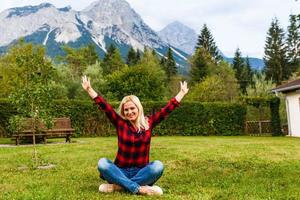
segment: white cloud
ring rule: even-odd
[[[233,56],[235,50],[239,47],[243,55],[247,55],[255,57],[263,57],[264,45],[267,31],[273,18],[277,17],[281,25],[285,30],[288,25],[289,14],[300,13],[300,2],[293,0],[253,0],[249,1],[241,0],[210,0],[208,1],[196,0],[127,0],[130,4],[149,26],[158,31],[173,21],[178,20],[194,29],[198,33],[205,22],[209,26],[219,48],[223,51],[226,56]],[[64,7],[70,5],[76,10],[82,10],[95,0],[47,0],[43,1],[39,0],[9,0],[7,1],[2,1],[0,5],[0,11],[7,8],[28,5],[36,5],[46,1],[58,7]]]

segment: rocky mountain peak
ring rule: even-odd
[[[161,55],[165,55],[169,45],[161,39],[155,31],[148,26],[136,12],[132,9],[127,1],[123,0],[97,0],[82,11],[73,11],[71,7],[57,8],[51,4],[46,3],[35,6],[28,6],[17,8],[9,9],[0,13],[0,53],[5,51],[8,47],[22,37],[27,41],[45,45],[49,54],[53,57],[62,52],[61,45],[67,44],[73,47],[78,47],[90,43],[94,43],[100,55],[104,55],[108,45],[113,43],[120,49],[122,56],[126,56],[128,50],[131,46],[137,49],[143,50],[145,46],[156,50]],[[174,51],[174,56],[178,58],[178,62],[185,64],[187,55],[179,50]]]
[[[52,4],[48,3],[43,3],[36,6],[28,6],[12,8],[7,11],[9,11],[7,17],[8,18],[14,17],[15,16],[22,17],[27,16],[31,14],[35,13],[42,9],[51,7],[55,7]]]
[[[94,2],[89,6],[80,12],[86,15],[98,23],[105,27],[110,27],[115,25],[120,26],[129,33],[131,31],[134,25],[141,26],[139,25],[143,22],[140,16],[132,9],[127,1],[123,0],[99,0]]]
[[[197,35],[195,31],[182,23],[178,21],[176,21],[169,24],[159,32],[159,36],[166,42],[190,54],[192,54],[193,51],[197,41]]]

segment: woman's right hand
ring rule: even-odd
[[[91,87],[90,81],[88,77],[85,75],[83,76],[82,77],[82,86],[84,90],[88,91]]]
[[[87,92],[92,99],[93,97],[93,99],[99,95],[93,90],[93,88],[91,86],[89,78],[85,75],[83,76],[82,77],[82,86],[85,91],[87,91]]]

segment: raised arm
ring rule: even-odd
[[[187,86],[187,82],[185,81],[181,82],[180,83],[180,87],[181,87],[179,92],[175,97],[178,102],[180,102],[184,96],[188,93],[189,90]]]
[[[87,92],[92,99],[96,98],[98,95],[91,86],[89,78],[87,76],[83,76],[82,79],[82,86],[85,91],[87,91]]]
[[[115,112],[115,111],[111,105],[100,95],[97,94],[91,86],[91,84],[89,78],[85,76],[83,76],[82,79],[82,86],[83,88],[95,102],[99,107],[100,109],[104,111],[106,115],[115,127],[119,126],[118,125],[118,122],[123,119]]]
[[[161,109],[161,110],[156,112],[152,115],[150,117],[152,124],[152,128],[153,128],[168,116],[175,108],[179,106],[179,104],[182,99],[187,93],[189,89],[187,87],[187,82],[183,81],[185,82],[180,82],[180,88],[181,86],[179,93],[167,103],[168,104]]]

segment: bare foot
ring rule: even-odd
[[[105,184],[101,184],[99,187],[99,192],[108,193],[114,192],[116,191],[120,191],[124,189],[120,186],[116,184],[111,184],[103,183]]]
[[[162,189],[158,186],[140,186],[139,191],[140,194],[145,195],[162,195],[163,193]]]

